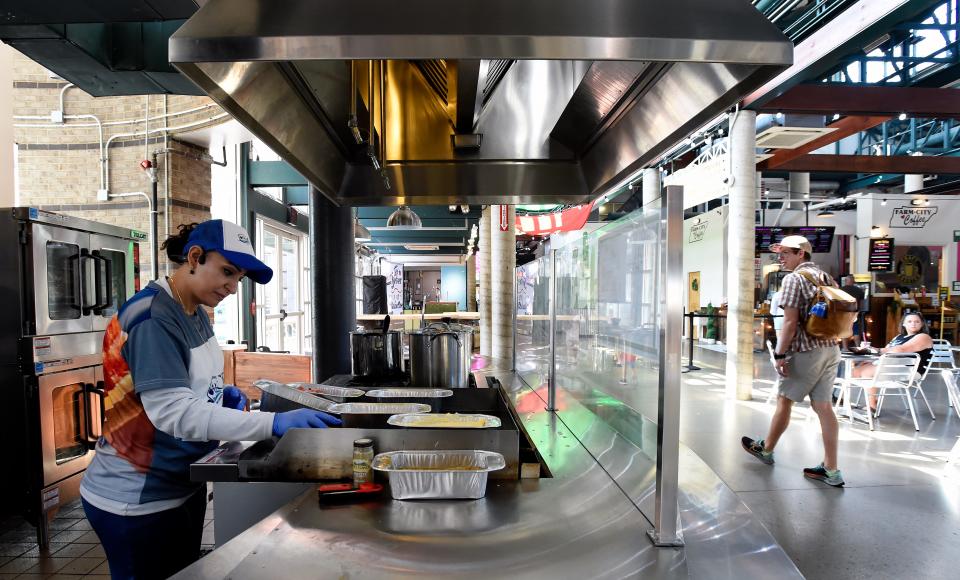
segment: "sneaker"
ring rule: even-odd
[[[805,477],[822,481],[827,484],[836,487],[843,487],[845,483],[840,470],[831,471],[826,469],[822,463],[816,467],[810,468],[804,468],[803,472]]]
[[[741,442],[743,449],[765,464],[770,465],[774,464],[774,452],[769,452],[764,450],[764,440],[755,440],[748,437],[742,437]]]

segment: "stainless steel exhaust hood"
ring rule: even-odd
[[[352,205],[507,203],[581,203],[602,194],[792,63],[792,44],[746,0],[465,0],[367,0],[210,0],[170,38],[170,62],[293,166],[334,203]]]

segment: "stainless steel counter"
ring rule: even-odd
[[[654,548],[646,534],[651,526],[639,509],[652,494],[653,462],[598,421],[589,436],[610,438],[609,456],[595,459],[555,414],[545,412],[537,394],[511,373],[488,368],[482,373],[496,375],[509,392],[522,424],[554,476],[538,480],[490,481],[486,498],[474,501],[392,501],[320,508],[314,491],[310,490],[180,573],[176,578],[262,578],[271,574],[292,578],[488,578],[492,575],[525,578],[576,578],[799,577],[794,565],[747,509],[695,456],[681,458],[698,482],[681,501],[687,548]]]

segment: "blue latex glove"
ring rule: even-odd
[[[275,414],[272,431],[275,436],[282,437],[289,429],[296,428],[325,428],[329,426],[339,426],[342,424],[341,420],[329,414],[323,412],[310,409],[300,409],[281,413]]]
[[[228,408],[239,410],[245,410],[247,398],[240,389],[230,384],[223,389],[222,402],[222,406]]]

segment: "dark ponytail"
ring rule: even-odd
[[[187,224],[182,224],[178,226],[178,233],[167,238],[161,245],[161,249],[166,251],[169,260],[177,264],[184,264],[186,261],[186,250],[185,246],[191,233],[199,224],[195,222]]]

